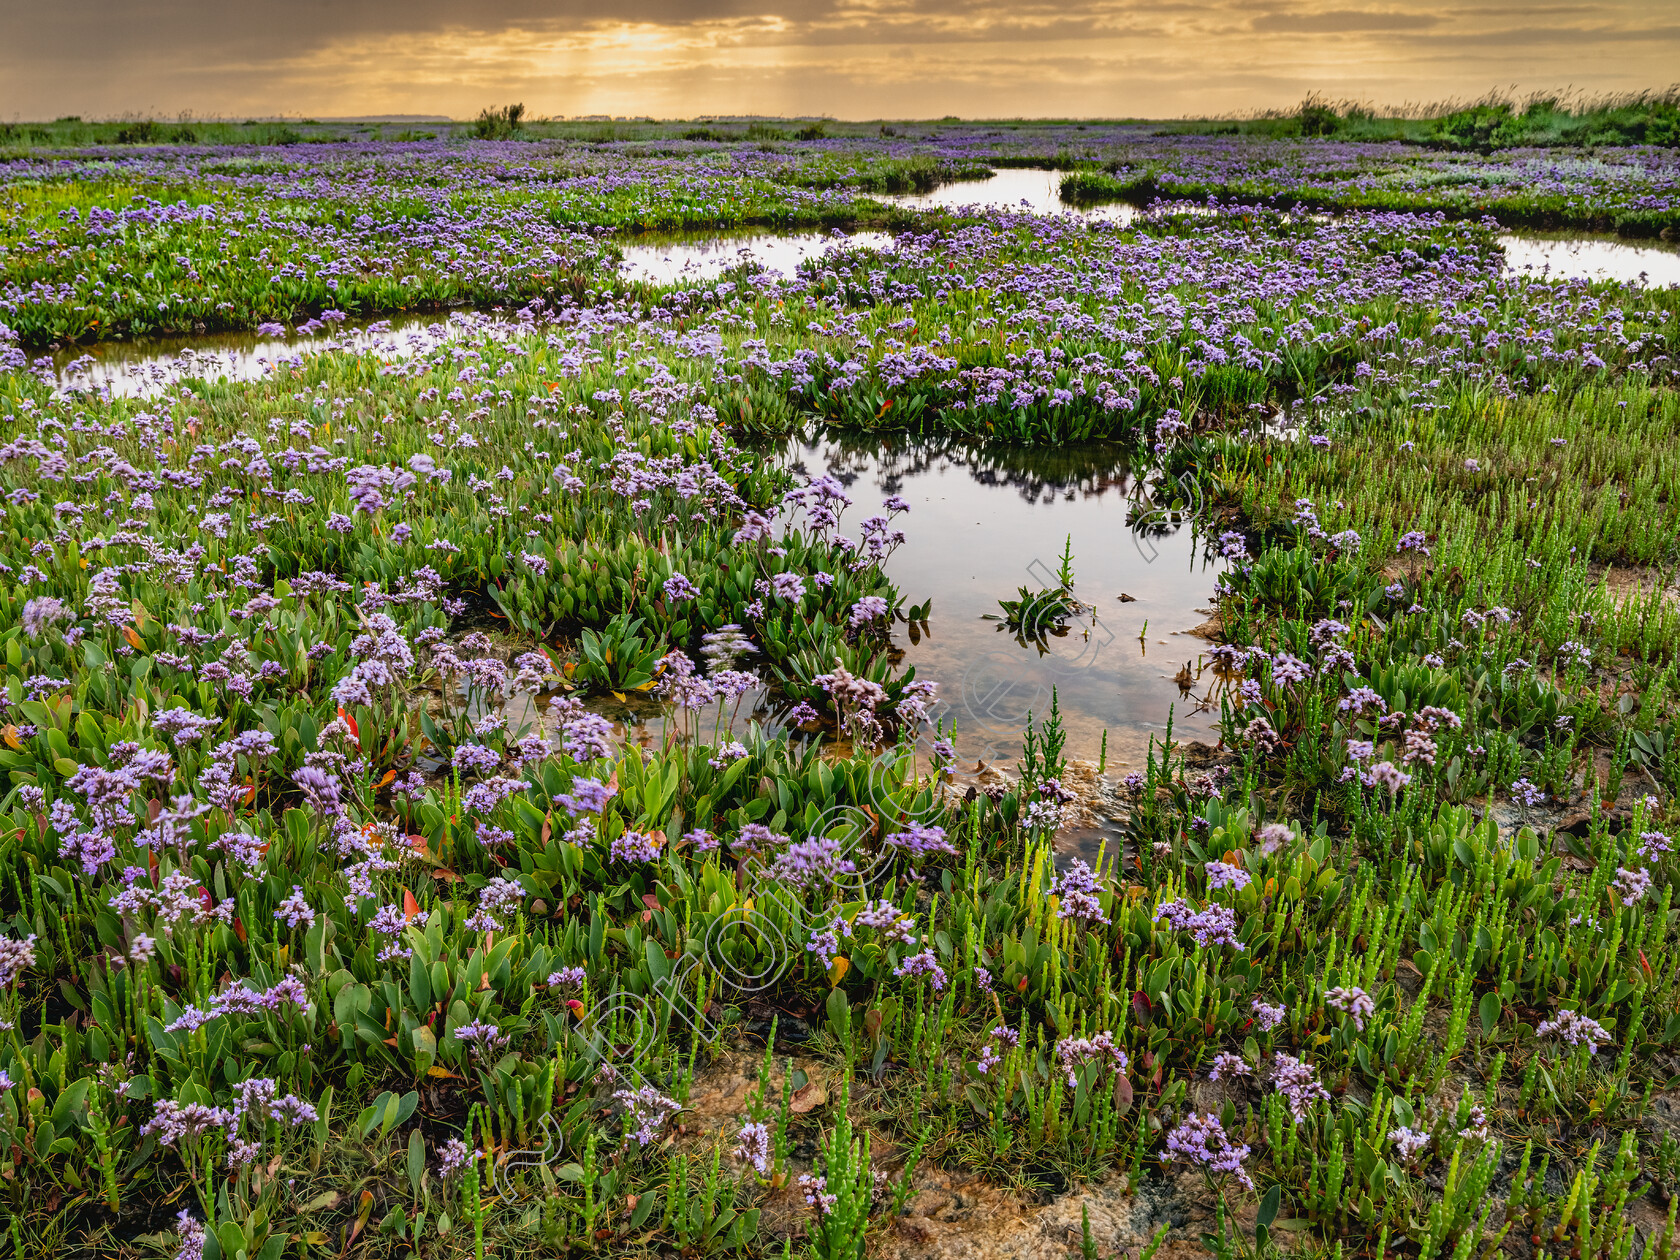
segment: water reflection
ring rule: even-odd
[[[618,273],[626,278],[664,284],[687,280],[713,279],[730,268],[749,263],[790,278],[803,262],[817,259],[836,246],[892,249],[894,239],[882,232],[862,232],[849,235],[837,231],[828,233],[694,233],[646,242],[628,241],[622,246],[623,260]]]
[[[865,515],[891,494],[911,504],[903,523],[909,541],[889,558],[886,570],[910,604],[933,599],[926,628],[899,627],[901,662],[939,683],[943,715],[955,726],[957,751],[964,766],[1017,757],[1029,713],[1042,722],[1055,694],[1073,757],[1097,759],[1106,743],[1110,769],[1141,768],[1151,736],[1161,737],[1172,715],[1175,734],[1215,741],[1216,704],[1208,704],[1212,675],[1201,668],[1205,641],[1188,633],[1213,615],[1209,602],[1222,565],[1210,561],[1189,527],[1132,527],[1150,492],[1120,447],[1105,443],[1046,449],[917,442],[888,443],[818,438],[789,442],[782,457],[798,472],[835,475],[855,499],[852,515]],[[1064,547],[1072,556],[1075,596],[1095,612],[1070,621],[1067,634],[1047,636],[1044,652],[985,617],[1024,586],[1036,590],[1055,585]]]
[[[878,200],[913,208],[972,206],[993,206],[1016,212],[1026,211],[1037,214],[1071,214],[1085,219],[1129,223],[1141,213],[1136,206],[1120,202],[1089,206],[1075,206],[1061,200],[1060,189],[1064,171],[1008,168],[995,171],[990,179],[946,184],[927,192],[879,196]]]
[[[1515,273],[1555,279],[1614,280],[1654,287],[1680,285],[1680,249],[1649,244],[1633,244],[1613,238],[1584,236],[1577,234],[1524,234],[1503,234],[1497,239],[1504,249],[1508,267]]]
[[[127,397],[155,396],[182,380],[245,381],[266,379],[281,363],[301,368],[304,356],[336,350],[373,354],[387,361],[423,353],[458,335],[513,323],[499,315],[459,311],[445,314],[407,315],[392,319],[346,324],[328,335],[272,336],[241,332],[104,342],[60,351],[53,357],[60,381],[66,388]]]

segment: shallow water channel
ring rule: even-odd
[[[62,381],[124,395],[150,395],[186,378],[245,380],[263,378],[277,363],[333,348],[370,351],[394,358],[418,353],[475,324],[500,317],[481,312],[454,311],[348,323],[328,335],[267,337],[248,332],[107,342],[61,350],[51,356]],[[884,231],[774,233],[760,230],[622,239],[620,276],[662,284],[713,279],[728,269],[750,262],[787,276],[837,246],[893,249],[894,239]],[[1655,287],[1680,284],[1680,248],[1650,243],[1633,244],[1614,237],[1559,233],[1504,233],[1497,238],[1511,271],[1549,279],[1617,280]],[[995,171],[990,179],[950,183],[928,192],[880,196],[876,199],[912,208],[975,206],[1042,214],[1071,214],[1094,222],[1131,223],[1142,211],[1124,202],[1078,208],[1060,200],[1061,171],[1011,168]]]

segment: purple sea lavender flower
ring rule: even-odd
[[[1178,1126],[1168,1133],[1166,1151],[1161,1157],[1164,1162],[1181,1162],[1197,1165],[1211,1174],[1235,1176],[1245,1188],[1254,1189],[1252,1179],[1242,1165],[1250,1153],[1249,1146],[1232,1144],[1217,1115],[1192,1113]]]
[[[623,1090],[615,1091],[612,1097],[626,1106],[629,1120],[636,1127],[628,1134],[643,1148],[656,1139],[658,1131],[669,1117],[683,1110],[681,1104],[661,1094],[650,1085],[635,1091]]]
[[[1417,1154],[1430,1144],[1431,1136],[1427,1130],[1415,1130],[1402,1126],[1389,1131],[1387,1137],[1396,1146],[1403,1162],[1411,1162]]]
[[[1239,866],[1223,861],[1211,861],[1204,864],[1209,891],[1216,891],[1228,888],[1239,891],[1245,888],[1253,881],[1248,871]]]
[[[0,936],[0,988],[11,987],[24,972],[35,965],[36,957],[35,943],[38,938],[34,933],[23,939]]]
[[[463,1171],[471,1161],[480,1157],[480,1152],[471,1150],[460,1137],[452,1137],[438,1148],[438,1169],[440,1176],[447,1179]]]
[[[1374,1014],[1375,1006],[1374,1000],[1366,991],[1357,987],[1335,987],[1326,994],[1326,1000],[1329,1005],[1349,1015],[1358,1031],[1365,1029],[1365,1021]]]
[[[911,955],[902,960],[894,970],[894,975],[901,977],[928,976],[935,992],[943,992],[947,983],[947,976],[937,959],[932,949],[928,948],[919,953]]]
[[[885,940],[911,945],[916,944],[916,938],[912,930],[915,924],[913,916],[887,900],[879,900],[865,907],[853,917],[852,926],[870,928],[882,933]]]
[[[1208,1076],[1209,1081],[1216,1081],[1222,1077],[1251,1076],[1252,1070],[1246,1059],[1239,1055],[1223,1052],[1216,1055],[1209,1069]]]
[[[1652,877],[1650,872],[1643,868],[1634,868],[1618,867],[1615,878],[1610,885],[1616,890],[1625,904],[1631,904],[1640,900],[1648,893],[1652,885]]]
[[[748,749],[739,741],[732,741],[719,747],[713,756],[708,759],[708,764],[715,769],[724,769],[735,762],[744,759],[748,754]]]
[[[314,910],[308,905],[302,887],[294,885],[291,893],[279,906],[274,913],[275,918],[284,922],[289,928],[296,929],[300,927],[307,928],[314,926],[316,916]]]
[[[1363,782],[1368,786],[1381,787],[1387,789],[1392,796],[1410,782],[1412,776],[1385,760],[1373,765],[1363,777]]]
[[[838,1195],[827,1191],[826,1177],[822,1175],[802,1174],[798,1180],[798,1185],[803,1192],[807,1203],[820,1217],[826,1215],[838,1205]]]
[[[1535,1029],[1538,1037],[1556,1037],[1571,1047],[1587,1046],[1590,1054],[1595,1054],[1599,1045],[1608,1043],[1611,1039],[1609,1034],[1599,1023],[1573,1010],[1565,1009],[1559,1011],[1553,1019],[1544,1021]]]
[[[20,623],[26,635],[32,640],[39,640],[51,626],[61,621],[72,619],[74,614],[61,600],[47,595],[26,600],[20,616]]]
[[[457,1040],[468,1046],[472,1057],[480,1062],[489,1054],[510,1042],[510,1035],[502,1033],[497,1025],[487,1022],[470,1022],[456,1026],[454,1034]]]
[[[1072,1088],[1078,1085],[1077,1068],[1089,1063],[1107,1063],[1118,1072],[1123,1072],[1130,1062],[1126,1053],[1116,1045],[1110,1032],[1103,1031],[1090,1038],[1064,1038],[1057,1042],[1055,1051],[1068,1087]]]
[[[192,1217],[188,1210],[183,1208],[178,1212],[176,1225],[177,1249],[171,1260],[202,1260],[206,1245],[206,1230],[204,1224]]]
[[[750,1164],[761,1177],[768,1175],[773,1154],[771,1136],[767,1127],[763,1123],[748,1121],[740,1130],[734,1154],[736,1158]]]
[[[1052,893],[1058,898],[1057,917],[1061,919],[1076,918],[1088,922],[1108,924],[1110,920],[1103,913],[1099,899],[1100,887],[1094,874],[1082,859],[1073,858],[1066,870],[1060,873],[1053,884]]]
[[[610,848],[610,860],[634,863],[651,863],[659,861],[661,854],[659,843],[652,835],[628,830],[612,841]]]
[[[609,757],[613,754],[617,743],[611,722],[600,715],[586,712],[576,715],[565,722],[562,729],[562,742],[565,750],[575,761],[584,762]]]
[[[894,848],[901,849],[918,859],[932,853],[956,854],[956,849],[948,842],[944,829],[936,826],[925,827],[918,822],[912,821],[906,831],[887,834],[883,843]]]
[[[829,837],[815,837],[790,845],[778,855],[766,871],[767,875],[801,889],[833,884],[841,875],[856,873],[856,864],[842,856],[841,842]]]
[[[575,817],[586,813],[600,814],[615,795],[613,789],[593,778],[578,777],[573,780],[570,793],[556,797],[559,804]]]
[[[868,623],[886,616],[888,609],[888,603],[884,598],[876,596],[866,596],[859,599],[850,610],[848,625],[855,630]]]
[[[1284,1095],[1296,1125],[1302,1123],[1314,1101],[1329,1099],[1328,1090],[1317,1080],[1315,1069],[1307,1063],[1281,1051],[1275,1053],[1271,1085],[1275,1091]]]

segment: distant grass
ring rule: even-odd
[[[1317,93],[1309,94],[1294,111],[1266,111],[1241,119],[1198,119],[1162,124],[1158,134],[1235,135],[1265,138],[1321,137],[1350,141],[1397,141],[1484,153],[1506,148],[1652,145],[1662,147],[1680,147],[1680,87],[1588,98],[1539,93],[1519,99],[1497,91],[1471,102],[1448,101],[1381,112],[1354,100],[1332,101]]]
[[[734,119],[678,120],[588,118],[572,120],[529,117],[521,105],[487,108],[475,119],[401,127],[394,124],[319,122],[311,119],[247,121],[132,116],[95,122],[72,116],[51,121],[0,123],[0,148],[74,148],[98,145],[291,144],[358,140],[485,139],[609,144],[682,140],[710,144],[804,143],[872,137],[922,138],[953,130],[1136,126],[1160,135],[1223,135],[1276,139],[1320,137],[1359,142],[1392,141],[1479,152],[1518,147],[1680,146],[1680,87],[1588,98],[1539,93],[1521,99],[1496,91],[1478,99],[1380,109],[1352,100],[1334,101],[1312,92],[1294,110],[1263,110],[1243,118],[936,120]],[[1047,160],[1058,169],[1073,169],[1084,159],[1065,153]],[[1000,163],[1019,166],[1024,159],[1005,157]]]

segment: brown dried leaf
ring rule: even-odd
[[[825,1082],[813,1078],[804,1086],[793,1092],[790,1107],[795,1114],[806,1114],[827,1101],[827,1091]]]

